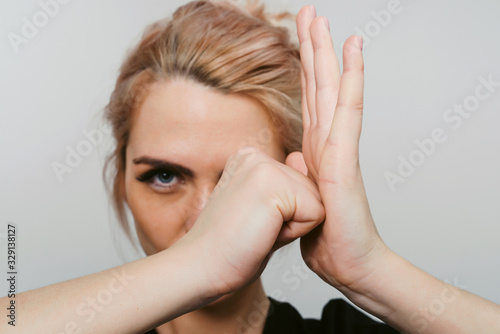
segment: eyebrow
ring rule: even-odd
[[[197,174],[190,169],[186,167],[179,164],[174,163],[159,159],[146,156],[144,156],[133,159],[133,163],[137,165],[140,164],[145,164],[150,166],[156,169],[166,169],[170,171],[185,175],[192,178]],[[223,173],[221,170],[217,178],[220,179]]]
[[[181,165],[163,160],[158,159],[145,156],[144,156],[133,159],[133,163],[137,165],[140,164],[145,164],[155,168],[156,169],[165,169],[181,174],[185,175],[189,177],[194,177],[195,173],[190,169]]]

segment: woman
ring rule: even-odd
[[[283,29],[273,28],[256,8],[251,16],[228,4],[198,1],[180,8],[169,22],[153,26],[123,66],[107,111],[117,144],[111,161],[115,168],[113,193],[116,209],[125,226],[125,205],[129,207],[135,221],[140,242],[148,257],[103,272],[20,294],[18,298],[19,314],[30,321],[20,321],[18,329],[29,333],[43,327],[47,332],[70,333],[142,333],[154,329],[159,333],[278,333],[274,326],[284,330],[287,319],[270,319],[279,312],[293,313],[265,296],[259,277],[273,251],[300,237],[303,258],[313,271],[363,309],[379,317],[397,330],[413,333],[449,333],[499,330],[499,306],[442,282],[421,271],[391,251],[379,237],[371,216],[359,167],[358,152],[363,100],[363,77],[362,40],[356,36],[349,38],[344,47],[344,70],[341,76],[325,19],[317,16],[311,6],[304,7],[297,16],[300,54]],[[306,329],[329,332],[393,332],[388,326],[375,324],[346,306],[328,307],[323,328],[317,323],[306,323],[296,318],[291,330],[303,333]],[[419,315],[418,310],[429,304],[437,295],[452,300],[447,311],[433,321]],[[16,331],[2,322],[2,330]],[[270,317],[255,317],[256,312]]]

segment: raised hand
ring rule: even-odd
[[[187,249],[199,254],[201,275],[213,288],[211,294],[219,296],[235,291],[250,283],[260,276],[273,250],[307,234],[324,220],[324,210],[316,185],[308,178],[296,170],[277,161],[263,152],[251,147],[244,147],[228,159],[224,172],[191,230],[172,247],[188,245]]]
[[[341,74],[329,31],[328,21],[323,17],[317,17],[313,6],[306,6],[297,15],[297,27],[300,44],[300,51],[302,66],[302,111],[304,132],[302,153],[294,152],[287,157],[286,164],[304,172],[317,184],[326,213],[326,220],[312,232],[301,239],[301,249],[304,258],[309,267],[328,283],[338,288],[353,288],[377,268],[377,264],[388,249],[379,237],[370,212],[360,168],[358,148],[362,122],[364,73],[363,72],[362,39],[357,36],[351,36],[345,43],[343,51],[343,73]]]

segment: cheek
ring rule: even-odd
[[[158,252],[169,247],[185,233],[185,223],[184,214],[167,198],[169,197],[152,192],[145,184],[134,182],[126,186],[127,201],[135,222],[140,241],[146,253]]]

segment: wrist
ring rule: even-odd
[[[187,235],[185,236],[163,252],[165,257],[173,259],[177,265],[173,269],[174,273],[178,278],[181,286],[186,294],[185,305],[187,313],[202,307],[221,297],[216,291],[211,281],[207,278],[209,273],[207,271],[209,267],[204,259],[205,248]]]
[[[356,305],[376,316],[382,319],[386,319],[392,316],[397,309],[397,282],[400,278],[398,272],[408,265],[412,265],[395,253],[381,241],[377,248],[372,251],[371,257],[363,271],[368,273],[361,278],[356,280],[345,280],[337,289]]]

